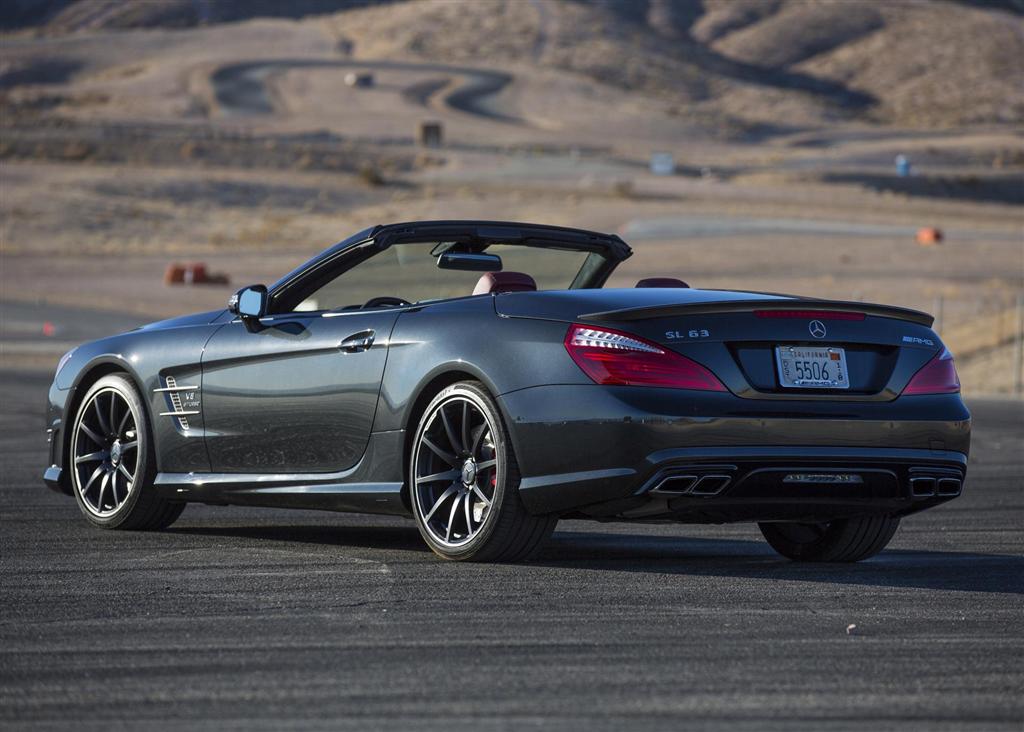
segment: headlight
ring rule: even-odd
[[[55,375],[59,375],[60,372],[63,368],[68,362],[76,351],[76,348],[72,348],[72,349],[63,355],[60,359],[57,366],[56,370]]]

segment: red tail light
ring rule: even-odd
[[[909,395],[955,393],[960,391],[960,384],[954,363],[952,355],[948,349],[944,348],[941,353],[932,359],[912,377],[902,394]]]
[[[564,343],[566,349],[573,360],[597,384],[616,385],[657,386],[710,391],[727,391],[721,382],[705,367],[687,358],[634,335],[604,328],[594,328],[574,323],[568,330]]]

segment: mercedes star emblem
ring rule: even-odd
[[[823,323],[818,320],[812,320],[809,324],[809,331],[812,336],[816,338],[821,338],[825,337],[827,331]]]

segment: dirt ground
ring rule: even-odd
[[[902,126],[898,113],[883,122],[848,118],[789,126],[771,135],[723,134],[733,110],[729,105],[686,117],[652,87],[625,88],[621,79],[603,79],[579,56],[558,55],[568,16],[553,5],[531,54],[462,58],[446,44],[432,50],[405,36],[353,45],[342,42],[389,11],[378,9],[300,20],[267,19],[180,30],[83,31],[61,37],[15,34],[0,39],[0,300],[124,312],[146,319],[219,306],[241,284],[271,281],[328,245],[368,225],[414,219],[479,218],[537,221],[619,232],[636,250],[610,284],[627,287],[646,275],[678,276],[694,286],[782,292],[901,305],[940,313],[939,329],[951,339],[967,394],[1008,393],[1013,387],[1014,322],[1006,314],[1024,289],[1024,141],[1017,125],[990,121],[939,128]],[[161,281],[170,262],[200,261],[231,278],[228,285],[169,287]],[[15,325],[5,316],[1,362],[8,366],[40,361],[38,348],[25,353]],[[416,138],[422,121],[441,122],[445,138],[441,147],[423,147]],[[674,154],[676,174],[656,177],[648,171],[649,155],[658,150]],[[924,226],[941,228],[945,239],[937,246],[920,246],[914,236]],[[344,77],[354,71],[373,75],[369,88],[349,87]],[[897,177],[893,161],[899,153],[911,158],[913,175]],[[517,9],[508,22],[528,22]]]

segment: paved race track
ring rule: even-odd
[[[34,374],[0,373],[0,557],[0,724],[4,727],[109,727],[111,723],[159,721],[189,728],[469,729],[552,727],[586,729],[678,729],[684,724],[731,729],[914,728],[1020,730],[1024,716],[1024,484],[1024,425],[1020,402],[974,402],[977,443],[965,497],[905,522],[889,552],[857,566],[797,566],[775,557],[752,527],[647,527],[565,522],[538,561],[517,567],[445,564],[425,550],[411,521],[333,514],[190,506],[171,531],[147,534],[89,530],[72,500],[46,490],[39,479],[44,459],[41,413],[48,379]]]
[[[274,102],[265,85],[268,75],[296,69],[358,69],[370,71],[399,71],[424,74],[439,74],[442,78],[422,80],[403,89],[403,96],[412,102],[428,108],[435,94],[445,92],[437,101],[440,107],[448,107],[466,113],[497,121],[522,123],[522,121],[489,108],[486,104],[487,99],[504,89],[514,78],[509,74],[492,70],[434,64],[392,61],[373,61],[306,59],[280,59],[276,60],[230,64],[220,68],[210,75],[215,97],[221,109],[232,115],[250,115],[269,114],[274,111]]]

